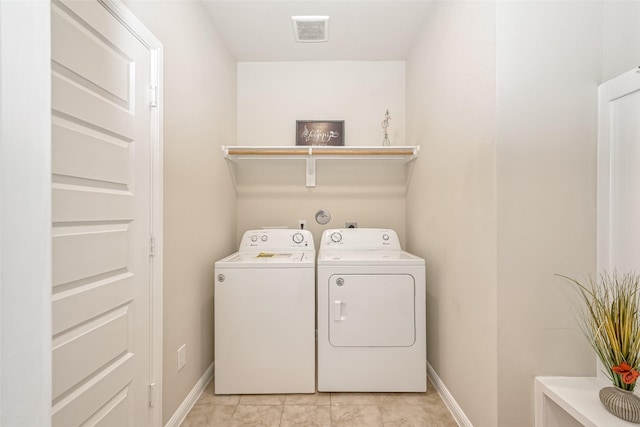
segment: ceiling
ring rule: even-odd
[[[239,62],[284,61],[404,61],[410,49],[423,27],[431,2],[427,0],[293,0],[286,1],[270,0],[202,0],[215,26],[225,41],[226,45]],[[329,30],[329,41],[322,43],[295,43],[291,17],[301,15],[330,15]]]

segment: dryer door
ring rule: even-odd
[[[376,274],[370,275],[336,274],[329,277],[329,320],[329,342],[336,347],[409,347],[415,343],[415,282],[413,276],[406,274]]]

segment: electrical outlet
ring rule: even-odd
[[[186,364],[186,344],[184,344],[178,349],[177,366],[177,370],[180,371]]]
[[[357,222],[345,222],[345,228],[356,228],[358,227]]]

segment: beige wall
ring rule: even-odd
[[[238,231],[240,236],[246,230],[265,226],[282,225],[292,228],[296,228],[298,219],[307,219],[307,228],[312,232],[317,250],[323,231],[330,228],[343,228],[346,221],[357,221],[360,227],[368,227],[391,228],[397,231],[402,242],[404,238],[405,199],[403,194],[393,194],[381,195],[360,193],[356,190],[338,195],[300,191],[283,194],[275,194],[271,193],[238,195]],[[321,208],[329,211],[332,217],[330,222],[326,225],[320,225],[315,222],[315,212]],[[304,188],[304,182],[299,182],[300,187]]]
[[[220,145],[235,142],[236,102],[236,61],[230,55],[212,26],[200,2],[174,1],[133,2],[127,4],[164,45],[164,285],[163,424],[169,420],[213,360],[213,265],[215,260],[227,255],[235,250],[236,201],[227,167],[220,151]],[[187,365],[177,373],[177,348],[186,343]]]
[[[595,358],[575,321],[574,302],[576,296],[563,281],[553,276],[557,273],[578,277],[594,272],[596,263],[596,181],[597,87],[601,80],[602,54],[602,4],[595,2],[502,2],[497,5],[497,106],[498,128],[497,164],[498,238],[498,395],[499,425],[533,425],[533,376],[538,375],[595,375]]]
[[[640,66],[640,2],[632,0],[605,0],[603,4],[604,15],[603,20],[604,27],[603,74],[602,80],[606,81],[627,71]]]
[[[575,324],[573,295],[553,273],[581,276],[595,269],[595,156],[597,121],[597,89],[603,68],[620,68],[625,61],[603,35],[603,4],[595,2],[502,2],[495,4],[438,3],[407,65],[408,138],[422,138],[423,149],[432,155],[418,160],[407,202],[408,249],[425,256],[431,268],[428,274],[428,359],[474,426],[533,426],[533,377],[537,375],[594,375],[595,357]],[[471,366],[473,376],[459,369],[462,365]],[[610,61],[603,62],[603,48]],[[451,183],[445,192],[441,182]],[[454,122],[465,121],[461,129]]]
[[[427,265],[427,350],[429,362],[475,427],[497,427],[497,335],[496,242],[496,139],[495,90],[495,4],[488,2],[437,2],[407,62],[407,133],[409,142],[422,145],[422,155],[417,161],[407,197],[407,248],[425,258]]]
[[[381,126],[385,111],[389,109],[392,116],[390,135],[393,145],[405,145],[405,64],[401,62],[332,62],[238,63],[238,145],[295,145],[295,120],[345,120],[345,145],[381,145],[383,136]],[[349,161],[317,161],[317,185],[314,189],[305,187],[304,161],[255,161],[238,165],[238,236],[249,229],[275,225],[297,227],[298,220],[305,219],[318,245],[323,229],[344,227],[346,221],[356,221],[360,227],[386,227],[396,229],[404,242],[405,200],[405,171],[402,165],[389,167],[373,162]],[[325,226],[318,225],[313,218],[319,209],[328,209],[332,216],[331,222]]]
[[[345,120],[345,145],[381,145],[383,137],[380,124],[384,117],[385,111],[389,108],[392,118],[389,136],[393,145],[405,145],[405,62],[328,61],[324,62],[309,61],[305,62],[246,62],[238,64],[238,145],[295,145],[295,120]]]

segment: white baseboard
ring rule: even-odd
[[[427,369],[429,377],[436,390],[451,413],[459,427],[474,427],[471,423],[444,384],[430,364],[427,361]]]
[[[179,427],[195,404],[213,377],[214,367],[213,362],[204,373],[170,419],[165,425],[165,427]]]

